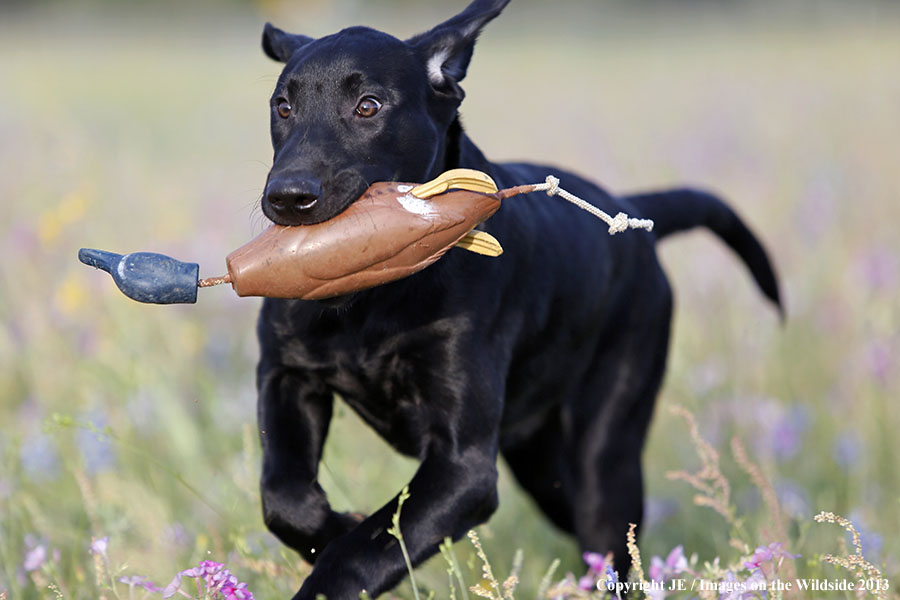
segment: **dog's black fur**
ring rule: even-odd
[[[258,415],[263,452],[262,495],[265,524],[284,542],[316,565],[295,598],[310,599],[321,593],[333,600],[356,597],[365,589],[373,598],[397,584],[406,572],[400,547],[388,531],[397,498],[366,518],[333,512],[316,475],[336,393],[397,450],[420,460],[400,524],[414,565],[432,556],[445,536],[456,538],[487,519],[498,506],[496,461],[501,453],[519,481],[553,523],[576,536],[583,550],[613,553],[621,571],[629,565],[624,539],[628,523],[642,521],[641,451],[666,361],[672,303],[670,288],[655,255],[654,243],[668,234],[702,225],[717,233],[744,260],[763,292],[780,307],[777,282],[763,248],[738,217],[715,196],[689,189],[617,198],[577,175],[546,166],[490,163],[462,130],[457,112],[464,95],[461,86],[479,30],[502,10],[509,0],[475,0],[462,14],[406,42],[369,28],[356,27],[319,39],[289,34],[267,24],[263,37],[264,52],[286,64],[271,100],[274,159],[263,200],[263,212],[274,222],[290,225],[323,221],[340,213],[373,181],[425,182],[450,168],[469,167],[489,173],[501,188],[540,181],[556,172],[568,190],[613,214],[619,211],[656,220],[654,233],[631,231],[610,237],[601,223],[567,203],[536,193],[507,202],[483,227],[502,242],[506,253],[495,259],[455,250],[413,277],[329,302],[266,299],[259,319]]]

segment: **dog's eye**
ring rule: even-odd
[[[369,118],[374,116],[379,111],[382,106],[382,104],[375,98],[368,96],[359,101],[357,106],[355,112],[359,117]]]
[[[290,103],[284,98],[280,98],[277,102],[276,109],[280,117],[285,118],[285,119],[289,117],[292,111],[292,107]]]

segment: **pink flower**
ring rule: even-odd
[[[783,548],[783,544],[779,542],[775,542],[768,545],[758,547],[748,561],[744,563],[745,567],[749,569],[761,569],[763,566],[770,565],[774,566],[775,570],[780,566],[785,558],[792,559],[800,557],[800,555],[795,555],[788,552]]]
[[[583,590],[590,591],[596,590],[599,577],[603,574],[611,563],[606,556],[592,552],[584,552],[583,559],[588,566],[588,572],[578,580],[578,587]]]
[[[590,552],[585,552],[583,555],[583,559],[590,569],[598,573],[604,573],[606,566],[606,561],[604,556],[598,553]]]

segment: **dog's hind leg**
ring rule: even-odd
[[[626,535],[630,522],[640,526],[643,514],[643,486],[641,455],[655,400],[664,373],[671,315],[671,293],[662,271],[657,268],[644,279],[638,280],[631,291],[627,312],[599,342],[593,370],[589,372],[577,398],[563,407],[563,419],[571,427],[572,439],[569,460],[574,471],[573,520],[577,538],[583,550],[604,553],[612,551],[619,577],[625,579],[631,566],[626,547]]]
[[[571,504],[566,492],[571,488],[572,477],[564,447],[565,442],[560,423],[558,407],[554,407],[551,413],[541,425],[540,429],[525,439],[504,447],[502,451],[505,460],[523,489],[531,495],[541,510],[553,524],[569,534],[575,534]]]

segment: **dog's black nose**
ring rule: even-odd
[[[322,183],[316,179],[299,177],[277,177],[269,180],[265,190],[265,201],[274,213],[274,221],[286,224],[298,224],[304,221],[304,217],[316,204],[322,193]]]

